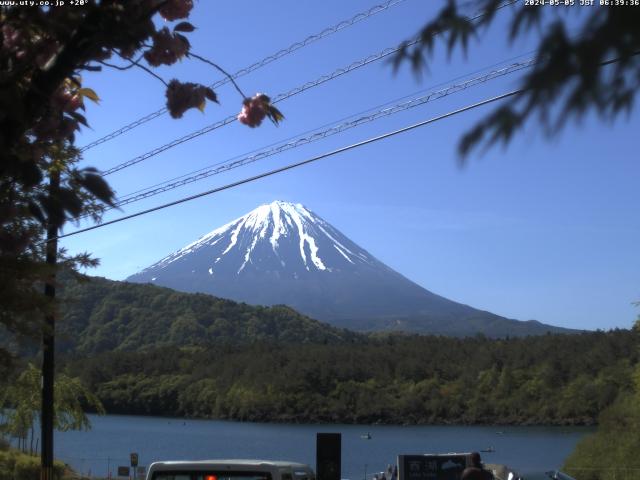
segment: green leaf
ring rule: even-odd
[[[95,91],[90,88],[82,88],[78,90],[78,94],[82,96],[82,97],[86,97],[96,103],[99,103],[100,99],[96,93]]]
[[[285,118],[283,114],[275,107],[271,105],[268,106],[267,114],[270,119],[276,126]]]
[[[36,220],[42,224],[46,223],[46,218],[42,210],[39,205],[35,202],[31,201],[29,201],[27,205],[29,212]]]
[[[67,112],[67,114],[79,123],[85,126],[85,127],[89,127],[89,126],[86,119],[83,115],[79,113],[74,111],[75,112]]]
[[[85,171],[82,171],[78,176],[78,180],[79,184],[96,197],[103,202],[111,206],[113,205],[114,193],[105,180],[99,175]]]
[[[71,189],[67,188],[61,188],[58,192],[59,201],[62,208],[66,211],[73,217],[78,217],[82,214],[83,208],[83,203],[76,192]]]

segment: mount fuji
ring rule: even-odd
[[[274,201],[214,230],[127,279],[131,282],[156,284],[181,291],[206,293],[247,303],[264,305],[285,304],[313,318],[339,326],[359,330],[392,330],[462,336],[483,333],[488,336],[514,336],[565,331],[536,321],[515,321],[453,301],[428,291],[387,266],[345,236],[327,222],[300,204]]]

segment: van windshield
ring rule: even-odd
[[[166,471],[154,472],[153,476],[153,480],[271,480],[271,475],[266,472],[220,472],[208,470],[201,470],[197,471]]]

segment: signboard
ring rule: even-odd
[[[463,471],[470,462],[470,454],[446,454],[436,455],[427,454],[423,455],[398,455],[399,476],[399,480],[459,480]]]
[[[138,466],[138,454],[136,453],[131,453],[130,456],[130,463],[132,467],[134,467]]]
[[[130,475],[130,467],[126,466],[118,466],[117,471],[118,478],[119,477],[127,477],[127,479]]]

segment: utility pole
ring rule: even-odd
[[[50,210],[47,225],[46,262],[51,271],[45,283],[45,295],[50,301],[50,310],[46,313],[42,344],[43,351],[42,370],[41,439],[41,480],[53,480],[53,472],[54,450],[53,446],[54,402],[54,358],[55,336],[55,269],[57,265],[57,239],[58,229],[57,218],[52,218],[52,214]],[[60,185],[60,173],[54,164],[50,178],[49,195],[52,200],[57,198]]]

